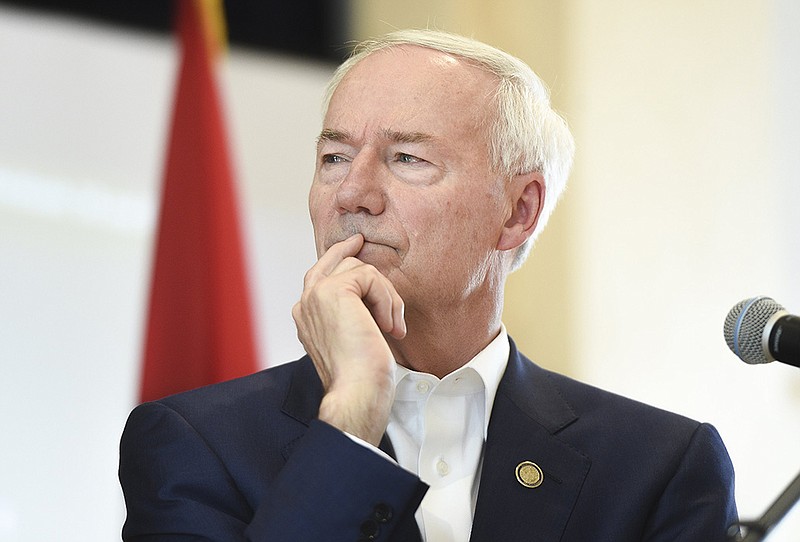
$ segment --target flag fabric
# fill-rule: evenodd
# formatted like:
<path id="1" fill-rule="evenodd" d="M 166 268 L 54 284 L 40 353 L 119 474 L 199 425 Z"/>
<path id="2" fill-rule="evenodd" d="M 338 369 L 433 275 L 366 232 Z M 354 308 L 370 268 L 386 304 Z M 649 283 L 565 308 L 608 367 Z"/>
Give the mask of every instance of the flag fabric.
<path id="1" fill-rule="evenodd" d="M 215 78 L 215 59 L 221 45 L 219 34 L 222 9 L 219 0 L 176 0 L 176 30 L 179 37 L 181 58 L 165 166 L 146 330 L 144 361 L 140 395 L 142 401 L 154 400 L 170 394 L 255 372 L 258 366 L 233 174 L 229 156 L 220 98 Z"/>

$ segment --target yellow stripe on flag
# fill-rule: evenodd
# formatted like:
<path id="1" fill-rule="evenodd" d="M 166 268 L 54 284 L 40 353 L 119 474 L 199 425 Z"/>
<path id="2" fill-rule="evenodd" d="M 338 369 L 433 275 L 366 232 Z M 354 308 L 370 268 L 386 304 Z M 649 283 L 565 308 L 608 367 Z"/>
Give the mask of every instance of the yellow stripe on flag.
<path id="1" fill-rule="evenodd" d="M 192 0 L 197 2 L 201 16 L 202 22 L 207 43 L 211 52 L 214 56 L 225 51 L 227 47 L 227 28 L 222 0 Z"/>

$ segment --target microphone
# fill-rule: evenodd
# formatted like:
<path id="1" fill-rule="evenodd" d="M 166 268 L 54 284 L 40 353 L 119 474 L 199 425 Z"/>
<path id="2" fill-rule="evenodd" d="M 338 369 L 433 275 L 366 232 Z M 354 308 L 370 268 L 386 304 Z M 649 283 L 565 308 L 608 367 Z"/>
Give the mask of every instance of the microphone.
<path id="1" fill-rule="evenodd" d="M 748 364 L 757 364 L 768 363 L 776 360 L 800 368 L 800 317 L 790 314 L 779 304 L 769 297 L 761 296 L 741 301 L 730 310 L 724 324 L 724 335 L 729 348 L 741 359 Z"/>

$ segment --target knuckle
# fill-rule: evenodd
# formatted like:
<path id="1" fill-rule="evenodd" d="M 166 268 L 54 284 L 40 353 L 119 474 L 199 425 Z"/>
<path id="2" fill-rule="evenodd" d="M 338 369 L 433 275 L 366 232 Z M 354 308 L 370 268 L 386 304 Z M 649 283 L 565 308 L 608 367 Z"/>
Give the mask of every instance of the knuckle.
<path id="1" fill-rule="evenodd" d="M 313 267 L 304 274 L 303 281 L 304 288 L 308 288 L 311 285 L 316 282 L 318 273 Z"/>

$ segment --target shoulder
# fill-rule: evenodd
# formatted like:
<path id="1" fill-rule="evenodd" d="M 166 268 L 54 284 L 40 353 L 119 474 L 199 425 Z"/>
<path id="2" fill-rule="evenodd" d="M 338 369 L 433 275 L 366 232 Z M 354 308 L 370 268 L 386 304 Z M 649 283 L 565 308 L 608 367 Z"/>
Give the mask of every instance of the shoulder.
<path id="1" fill-rule="evenodd" d="M 305 357 L 298 360 L 279 365 L 239 378 L 206 386 L 160 399 L 154 402 L 188 415 L 201 415 L 205 413 L 219 415 L 229 411 L 241 412 L 242 409 L 267 407 L 271 405 L 280 405 L 293 384 L 302 382 L 304 386 L 313 386 L 316 378 L 316 373 L 309 358 Z"/>
<path id="2" fill-rule="evenodd" d="M 541 405 L 539 399 L 546 398 L 548 403 L 559 401 L 563 402 L 563 408 L 571 411 L 576 419 L 620 427 L 642 424 L 646 426 L 655 424 L 654 430 L 663 430 L 664 426 L 672 426 L 693 432 L 700 423 L 685 416 L 635 400 L 581 381 L 572 377 L 540 367 L 518 351 L 512 346 L 507 373 L 514 380 L 525 387 L 528 393 L 541 396 L 532 398 L 533 405 Z"/>
<path id="3" fill-rule="evenodd" d="M 280 365 L 243 377 L 199 388 L 138 405 L 130 415 L 126 428 L 136 425 L 154 427 L 166 424 L 191 427 L 195 431 L 206 434 L 230 435 L 240 431 L 248 432 L 255 427 L 262 427 L 266 424 L 279 424 L 283 419 L 287 403 L 294 405 L 299 412 L 316 413 L 321 395 L 321 386 L 311 361 L 306 357 Z"/>
<path id="4" fill-rule="evenodd" d="M 602 454 L 612 458 L 628 455 L 641 457 L 670 455 L 678 458 L 691 446 L 700 444 L 710 450 L 720 451 L 721 440 L 713 427 L 685 416 L 614 393 L 538 366 L 512 347 L 507 374 L 509 380 L 506 392 L 522 409 L 557 436 L 591 455 Z"/>
<path id="5" fill-rule="evenodd" d="M 573 514 L 583 519 L 570 524 L 571 533 L 564 539 L 643 540 L 717 540 L 736 518 L 733 466 L 721 438 L 714 427 L 682 415 L 649 405 L 539 367 L 519 354 L 516 360 L 510 358 L 509 367 L 516 366 L 516 376 L 536 399 L 529 399 L 531 417 L 549 430 L 552 441 L 557 441 L 578 452 L 589 464 Z M 513 400 L 519 405 L 523 400 L 518 391 Z"/>
<path id="6" fill-rule="evenodd" d="M 687 462 L 708 466 L 711 462 L 727 476 L 732 476 L 732 469 L 726 448 L 719 433 L 713 425 L 604 390 L 553 372 L 547 372 L 547 377 L 563 394 L 578 414 L 578 420 L 573 426 L 565 429 L 562 436 L 578 443 L 582 447 L 604 453 L 606 457 L 626 460 L 631 466 L 642 465 L 652 465 L 653 461 L 661 462 L 668 472 Z"/>
<path id="7" fill-rule="evenodd" d="M 567 376 L 543 369 L 545 376 L 562 394 L 565 398 L 581 415 L 595 418 L 607 416 L 617 417 L 624 415 L 619 421 L 623 423 L 631 423 L 636 420 L 646 420 L 650 423 L 662 423 L 690 428 L 695 428 L 699 422 L 682 415 L 597 387 Z"/>

